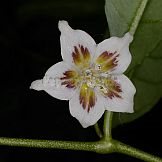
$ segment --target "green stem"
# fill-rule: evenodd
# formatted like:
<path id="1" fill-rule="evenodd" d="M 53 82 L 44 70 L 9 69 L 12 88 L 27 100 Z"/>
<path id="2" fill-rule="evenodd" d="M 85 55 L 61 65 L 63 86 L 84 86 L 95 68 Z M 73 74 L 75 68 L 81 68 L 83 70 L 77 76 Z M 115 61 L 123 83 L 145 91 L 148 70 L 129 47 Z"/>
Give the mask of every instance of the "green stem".
<path id="1" fill-rule="evenodd" d="M 134 35 L 138 26 L 139 23 L 144 12 L 146 6 L 148 2 L 148 0 L 142 0 L 136 12 L 136 16 L 134 18 L 130 27 L 129 32 L 132 34 L 130 35 Z"/>
<path id="2" fill-rule="evenodd" d="M 65 141 L 61 141 L 45 140 L 27 139 L 14 138 L 0 137 L 0 145 L 7 146 L 23 147 L 36 148 L 56 149 L 74 150 L 87 151 L 89 151 L 103 154 L 107 153 L 111 153 L 113 150 L 112 144 L 108 142 L 102 141 L 104 140 L 93 142 L 83 142 Z"/>
<path id="3" fill-rule="evenodd" d="M 138 149 L 137 149 L 125 144 L 118 141 L 113 141 L 113 142 L 115 146 L 114 145 L 115 149 L 115 153 L 116 152 L 124 154 L 140 159 L 144 161 L 151 162 L 162 162 L 162 159 L 158 157 L 145 152 Z"/>
<path id="4" fill-rule="evenodd" d="M 96 149 L 96 142 L 82 142 L 66 141 L 60 141 L 44 140 L 27 139 L 23 139 L 11 138 L 1 137 L 0 140 L 0 145 L 12 146 L 25 147 L 36 148 L 40 148 L 57 149 L 63 149 L 78 150 L 91 151 L 95 151 Z"/>
<path id="5" fill-rule="evenodd" d="M 9 138 L 1 137 L 0 140 L 0 145 L 9 146 L 26 147 L 35 148 L 39 148 L 58 149 L 79 150 L 84 151 L 89 151 L 104 154 L 108 154 L 114 152 L 125 154 L 148 162 L 162 162 L 162 159 L 153 155 L 147 153 L 138 149 L 132 147 L 118 141 L 110 139 L 109 141 L 103 139 L 99 141 L 95 142 L 81 142 L 65 141 L 61 141 L 41 140 L 25 139 Z"/>
<path id="6" fill-rule="evenodd" d="M 96 133 L 99 137 L 100 138 L 104 137 L 103 136 L 103 135 L 99 127 L 98 123 L 97 122 L 94 126 Z"/>
<path id="7" fill-rule="evenodd" d="M 109 111 L 105 111 L 104 118 L 104 123 L 103 127 L 104 137 L 105 140 L 110 140 L 111 139 L 111 135 L 112 123 L 113 112 Z"/>

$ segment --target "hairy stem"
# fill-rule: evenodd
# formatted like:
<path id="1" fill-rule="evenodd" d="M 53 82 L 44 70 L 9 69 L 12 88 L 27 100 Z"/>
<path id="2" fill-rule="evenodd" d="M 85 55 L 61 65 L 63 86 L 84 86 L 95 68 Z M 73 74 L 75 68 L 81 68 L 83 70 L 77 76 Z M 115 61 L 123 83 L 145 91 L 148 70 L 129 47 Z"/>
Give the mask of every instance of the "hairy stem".
<path id="1" fill-rule="evenodd" d="M 125 154 L 148 162 L 162 162 L 162 159 L 160 158 L 130 146 L 115 140 L 111 139 L 108 141 L 104 139 L 101 140 L 96 142 L 79 142 L 65 141 L 61 141 L 43 140 L 23 139 L 12 138 L 0 137 L 0 145 L 9 146 L 25 147 L 36 148 L 58 149 L 77 150 L 85 151 L 89 151 L 104 154 L 108 154 L 114 152 Z"/>
<path id="2" fill-rule="evenodd" d="M 82 142 L 66 141 L 60 141 L 44 140 L 27 139 L 10 138 L 2 137 L 0 139 L 0 145 L 12 146 L 25 147 L 42 148 L 57 149 L 61 149 L 78 150 L 91 151 L 95 151 L 95 146 L 96 146 L 95 142 Z"/>
<path id="3" fill-rule="evenodd" d="M 45 140 L 27 139 L 10 138 L 4 137 L 0 137 L 0 145 L 7 146 L 21 147 L 38 148 L 55 149 L 75 150 L 85 151 L 89 151 L 103 154 L 108 153 L 109 153 L 113 152 L 113 148 L 111 143 L 103 140 L 98 141 L 94 142 L 83 142 L 65 141 L 61 141 Z"/>

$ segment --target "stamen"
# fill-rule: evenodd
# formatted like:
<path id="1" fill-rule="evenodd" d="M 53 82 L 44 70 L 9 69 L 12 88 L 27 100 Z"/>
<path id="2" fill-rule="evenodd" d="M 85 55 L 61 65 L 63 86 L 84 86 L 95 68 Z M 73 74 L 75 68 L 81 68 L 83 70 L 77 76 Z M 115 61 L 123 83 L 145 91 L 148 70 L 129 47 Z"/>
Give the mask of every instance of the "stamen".
<path id="1" fill-rule="evenodd" d="M 105 93 L 104 94 L 108 93 L 108 89 L 104 86 L 100 86 L 99 88 L 101 92 Z"/>
<path id="2" fill-rule="evenodd" d="M 88 76 L 92 76 L 92 71 L 88 69 L 89 70 L 85 70 L 85 75 Z"/>
<path id="3" fill-rule="evenodd" d="M 101 70 L 101 65 L 100 64 L 96 64 L 95 66 L 95 70 Z"/>
<path id="4" fill-rule="evenodd" d="M 93 80 L 89 80 L 88 82 L 87 80 L 87 86 L 91 88 L 94 88 L 95 86 L 95 82 Z"/>

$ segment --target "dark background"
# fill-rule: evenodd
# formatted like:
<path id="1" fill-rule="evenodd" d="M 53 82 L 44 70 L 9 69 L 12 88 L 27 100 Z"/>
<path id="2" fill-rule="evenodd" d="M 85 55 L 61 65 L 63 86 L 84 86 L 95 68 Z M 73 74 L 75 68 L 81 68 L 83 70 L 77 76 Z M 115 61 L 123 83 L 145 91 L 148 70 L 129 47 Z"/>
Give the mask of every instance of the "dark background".
<path id="1" fill-rule="evenodd" d="M 39 92 L 29 89 L 31 82 L 44 76 L 44 74 L 49 67 L 57 62 L 61 61 L 60 48 L 58 24 L 58 20 L 67 20 L 74 29 L 78 28 L 86 31 L 95 39 L 97 43 L 103 40 L 107 29 L 107 24 L 104 11 L 104 0 L 97 1 L 97 0 L 50 0 L 19 0 L 11 1 L 1 1 L 0 14 L 0 51 L 1 57 L 0 61 L 1 69 L 0 122 L 0 136 L 5 137 L 40 139 L 61 140 L 88 141 L 99 140 L 92 126 L 84 130 L 75 118 L 69 114 L 68 102 L 58 100 L 53 98 L 43 91 Z M 113 130 L 113 137 L 126 143 L 162 157 L 162 135 L 161 108 L 162 102 L 160 101 L 151 111 L 139 119 L 131 123 L 121 125 Z M 124 155 L 115 154 L 107 155 L 101 155 L 89 152 L 62 150 L 58 150 L 26 148 L 18 148 L 14 147 L 0 146 L 0 162 L 39 161 L 43 162 L 66 161 L 89 161 L 98 162 L 102 161 L 117 162 L 117 161 L 134 162 L 141 161 Z"/>

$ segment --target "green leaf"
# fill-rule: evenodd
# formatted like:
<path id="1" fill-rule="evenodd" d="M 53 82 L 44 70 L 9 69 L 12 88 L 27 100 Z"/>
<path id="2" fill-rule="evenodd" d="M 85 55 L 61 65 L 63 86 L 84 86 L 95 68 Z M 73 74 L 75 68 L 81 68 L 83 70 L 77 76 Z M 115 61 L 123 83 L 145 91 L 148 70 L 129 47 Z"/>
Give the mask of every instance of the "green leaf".
<path id="1" fill-rule="evenodd" d="M 105 10 L 109 27 L 110 35 L 113 36 L 123 36 L 127 32 L 131 32 L 134 36 L 134 40 L 131 45 L 130 49 L 132 56 L 132 62 L 127 71 L 126 74 L 133 82 L 137 90 L 135 97 L 135 113 L 131 114 L 123 113 L 115 113 L 114 118 L 114 126 L 118 125 L 122 123 L 129 122 L 143 115 L 151 109 L 158 101 L 162 95 L 162 14 L 161 10 L 162 6 L 162 0 L 154 0 L 150 1 L 144 0 L 106 0 Z M 134 24 L 136 25 L 134 28 Z"/>
<path id="2" fill-rule="evenodd" d="M 128 113 L 114 113 L 113 120 L 113 126 L 118 126 L 116 125 L 122 124 L 128 122 L 130 122 L 135 119 L 143 115 L 151 109 L 156 103 L 160 98 L 160 85 L 152 84 L 146 82 L 142 80 L 136 79 L 138 78 L 133 78 L 133 81 L 135 85 L 137 88 L 137 92 L 135 98 L 135 105 L 134 110 L 135 108 L 135 113 L 130 114 Z"/>

